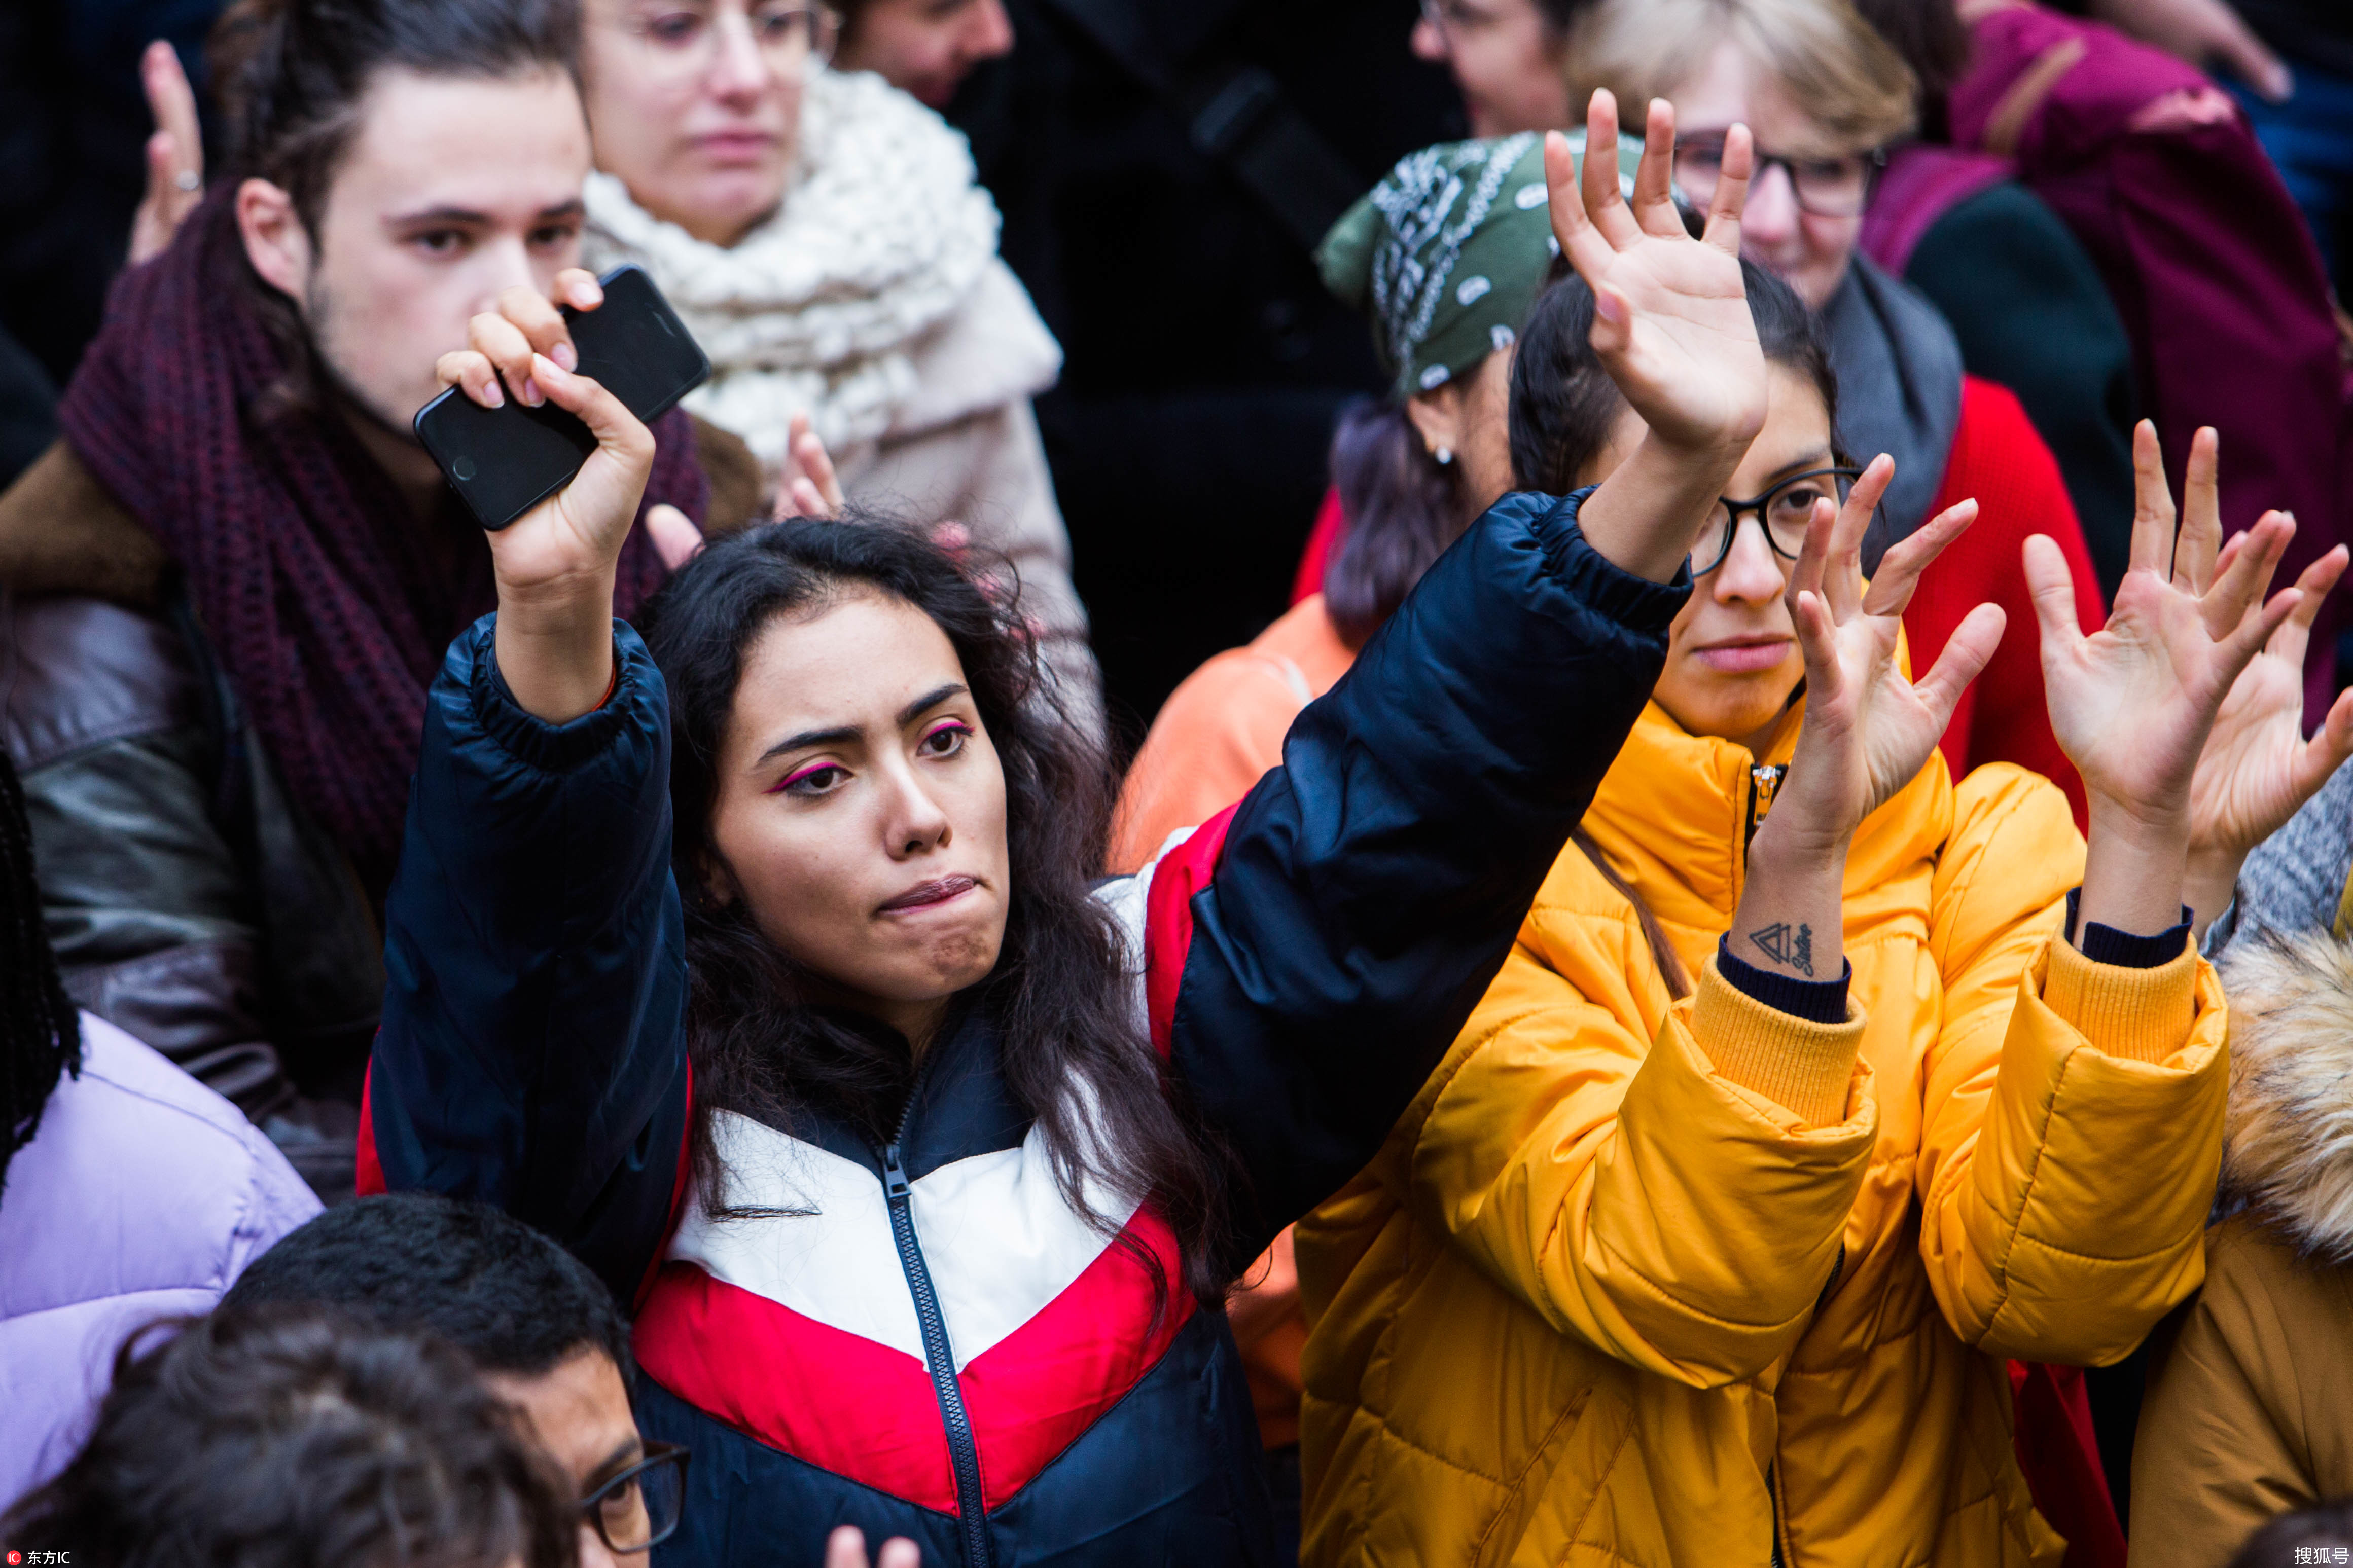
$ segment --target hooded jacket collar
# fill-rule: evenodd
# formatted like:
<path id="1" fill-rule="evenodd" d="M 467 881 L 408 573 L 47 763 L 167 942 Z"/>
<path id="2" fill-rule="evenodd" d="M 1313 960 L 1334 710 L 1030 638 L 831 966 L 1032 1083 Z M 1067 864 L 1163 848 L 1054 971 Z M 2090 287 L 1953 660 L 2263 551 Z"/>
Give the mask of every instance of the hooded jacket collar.
<path id="1" fill-rule="evenodd" d="M 2222 1203 L 2230 1208 L 2252 1208 L 2303 1251 L 2337 1262 L 2353 1262 L 2353 944 L 2321 930 L 2288 934 L 2271 932 L 2231 945 L 2220 965 L 2231 1005 L 2232 1079 L 2222 1160 Z"/>

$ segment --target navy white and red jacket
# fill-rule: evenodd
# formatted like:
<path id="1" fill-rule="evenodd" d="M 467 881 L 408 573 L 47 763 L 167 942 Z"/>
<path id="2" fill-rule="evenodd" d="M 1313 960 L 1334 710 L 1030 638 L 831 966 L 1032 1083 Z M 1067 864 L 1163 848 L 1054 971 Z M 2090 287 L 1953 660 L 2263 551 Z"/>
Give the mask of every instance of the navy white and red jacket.
<path id="1" fill-rule="evenodd" d="M 885 1146 L 810 1114 L 786 1129 L 716 1110 L 730 1205 L 785 1212 L 714 1223 L 682 1177 L 693 1090 L 681 1021 L 686 970 L 668 794 L 670 732 L 663 680 L 634 633 L 617 626 L 618 685 L 604 709 L 559 727 L 523 713 L 495 674 L 489 619 L 456 642 L 431 695 L 404 855 L 387 910 L 388 993 L 369 1087 L 363 1181 L 495 1202 L 565 1241 L 637 1309 L 640 1420 L 648 1436 L 691 1447 L 687 1518 L 661 1563 L 817 1565 L 831 1527 L 914 1538 L 930 1564 L 1265 1563 L 1272 1553 L 1250 1398 L 1223 1312 L 1183 1295 L 1159 1313 L 1146 1268 L 1065 1205 L 1000 1071 L 999 1042 L 981 1009 L 964 1009 L 925 1053 L 897 1139 Z M 1247 1173 L 1230 1256 L 1249 1257 L 1366 1163 L 1495 973 L 1540 883 L 1649 695 L 1688 583 L 1652 584 L 1605 562 L 1575 526 L 1580 499 L 1507 496 L 1436 564 L 1344 679 L 1295 721 L 1284 760 L 1231 812 L 1101 893 L 1124 924 L 1149 1038 Z M 1152 1210 L 1090 1198 L 1110 1223 L 1175 1266 L 1170 1232 Z"/>

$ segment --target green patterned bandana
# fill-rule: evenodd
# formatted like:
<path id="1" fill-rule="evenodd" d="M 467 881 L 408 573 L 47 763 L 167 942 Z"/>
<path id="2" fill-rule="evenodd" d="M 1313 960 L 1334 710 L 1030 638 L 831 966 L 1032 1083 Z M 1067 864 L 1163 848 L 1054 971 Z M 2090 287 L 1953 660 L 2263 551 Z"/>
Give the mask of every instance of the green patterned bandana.
<path id="1" fill-rule="evenodd" d="M 1551 232 L 1540 134 L 1523 133 L 1504 138 L 1439 144 L 1410 154 L 1337 222 L 1318 248 L 1316 258 L 1325 286 L 1340 300 L 1371 317 L 1377 352 L 1400 401 L 1445 384 L 1514 342 L 1558 251 Z M 1621 184 L 1629 195 L 1641 144 L 1620 140 Z M 1585 137 L 1580 130 L 1570 140 L 1581 159 Z"/>

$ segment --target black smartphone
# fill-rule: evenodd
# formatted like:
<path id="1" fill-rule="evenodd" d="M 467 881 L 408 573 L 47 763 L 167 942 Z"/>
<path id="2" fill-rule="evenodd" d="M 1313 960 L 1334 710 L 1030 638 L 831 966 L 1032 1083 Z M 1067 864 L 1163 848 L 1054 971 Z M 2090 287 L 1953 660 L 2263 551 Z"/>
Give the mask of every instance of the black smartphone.
<path id="1" fill-rule="evenodd" d="M 451 386 L 419 409 L 412 424 L 416 435 L 485 530 L 501 530 L 569 481 L 596 447 L 584 422 L 550 404 L 527 408 L 510 386 L 502 407 L 484 408 Z M 605 300 L 594 311 L 562 308 L 579 359 L 578 370 L 611 390 L 638 418 L 649 424 L 710 376 L 709 360 L 644 269 L 633 264 L 616 268 L 599 279 Z"/>

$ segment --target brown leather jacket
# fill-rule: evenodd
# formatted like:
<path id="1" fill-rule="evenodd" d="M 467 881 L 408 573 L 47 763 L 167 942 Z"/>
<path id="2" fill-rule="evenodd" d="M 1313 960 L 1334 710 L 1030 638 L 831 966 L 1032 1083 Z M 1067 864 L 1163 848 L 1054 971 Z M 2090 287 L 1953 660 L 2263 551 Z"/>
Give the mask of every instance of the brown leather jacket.
<path id="1" fill-rule="evenodd" d="M 49 933 L 75 1000 L 152 1046 L 246 1110 L 329 1200 L 349 1193 L 356 1101 L 384 986 L 378 920 L 342 850 L 288 795 L 183 596 L 166 552 L 59 442 L 0 496 L 0 734 L 23 779 Z M 740 441 L 697 421 L 698 453 L 712 488 L 707 524 L 716 532 L 748 521 L 759 498 L 758 468 Z"/>

